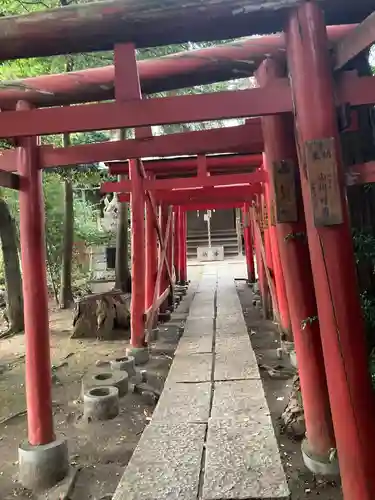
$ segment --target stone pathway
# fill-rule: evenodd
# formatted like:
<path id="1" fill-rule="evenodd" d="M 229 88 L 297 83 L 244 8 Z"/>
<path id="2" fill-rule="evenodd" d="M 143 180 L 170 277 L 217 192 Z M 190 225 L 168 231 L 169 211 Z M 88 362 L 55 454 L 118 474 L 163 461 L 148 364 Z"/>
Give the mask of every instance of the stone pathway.
<path id="1" fill-rule="evenodd" d="M 250 341 L 234 282 L 231 266 L 224 262 L 216 265 L 205 265 L 200 283 L 192 283 L 195 295 L 191 305 L 183 336 L 180 341 L 162 394 L 150 424 L 145 430 L 116 490 L 113 500 L 215 500 L 288 499 L 289 493 L 255 357 Z"/>

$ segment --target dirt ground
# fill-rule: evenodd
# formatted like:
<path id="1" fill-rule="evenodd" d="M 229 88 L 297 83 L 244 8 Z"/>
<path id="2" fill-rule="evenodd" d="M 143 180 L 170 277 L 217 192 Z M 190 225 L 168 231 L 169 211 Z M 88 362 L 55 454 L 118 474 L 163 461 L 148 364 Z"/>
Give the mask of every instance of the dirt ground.
<path id="1" fill-rule="evenodd" d="M 330 500 L 342 500 L 342 494 L 340 486 L 334 482 L 317 478 L 304 467 L 300 449 L 300 443 L 292 440 L 281 432 L 280 417 L 287 403 L 292 383 L 292 376 L 288 379 L 271 378 L 266 371 L 261 370 L 262 380 L 280 449 L 280 453 L 291 493 L 291 500 L 305 500 L 309 499 Z M 288 357 L 284 356 L 281 360 L 277 358 L 276 349 L 279 343 L 279 338 L 275 325 L 270 321 L 262 319 L 260 312 L 252 306 L 253 294 L 251 290 L 244 281 L 237 281 L 237 288 L 251 340 L 258 360 L 262 364 L 273 367 L 277 365 L 283 365 L 286 373 L 292 370 Z"/>
<path id="2" fill-rule="evenodd" d="M 123 341 L 102 342 L 70 339 L 72 319 L 71 312 L 55 310 L 51 312 L 51 355 L 53 365 L 57 367 L 53 377 L 53 402 L 56 433 L 68 439 L 71 464 L 79 470 L 75 486 L 69 500 L 99 500 L 107 495 L 111 497 L 139 439 L 153 412 L 154 404 L 139 394 L 130 393 L 121 399 L 120 414 L 114 420 L 101 423 L 82 423 L 82 405 L 79 398 L 81 390 L 81 379 L 88 370 L 95 369 L 95 361 L 110 359 L 124 354 L 127 343 Z M 23 335 L 0 341 L 0 500 L 10 500 L 14 498 L 40 500 L 37 496 L 22 488 L 17 481 L 18 466 L 17 459 L 18 443 L 27 436 L 24 388 L 24 356 L 25 348 Z M 261 372 L 264 386 L 293 500 L 311 499 L 328 500 L 342 500 L 341 490 L 338 485 L 315 478 L 303 465 L 300 452 L 300 443 L 292 440 L 280 432 L 279 418 L 286 404 L 291 386 L 291 380 L 269 378 L 266 372 Z M 275 356 L 278 339 L 274 323 L 262 319 L 259 311 L 252 307 L 252 290 L 242 281 L 237 281 L 237 287 L 252 342 L 258 358 L 262 363 L 272 366 L 283 364 L 289 370 L 290 366 L 286 358 L 280 360 Z M 161 328 L 160 339 L 152 345 L 151 359 L 147 366 L 148 382 L 156 389 L 161 390 L 170 367 L 179 337 L 178 327 L 187 315 L 191 297 L 187 297 L 178 308 L 171 322 Z M 196 280 L 201 272 L 201 267 L 190 269 Z M 46 495 L 41 498 L 52 498 Z"/>
<path id="3" fill-rule="evenodd" d="M 124 355 L 127 342 L 121 341 L 106 342 L 70 339 L 72 319 L 70 311 L 56 311 L 51 312 L 51 353 L 53 366 L 60 367 L 53 371 L 53 403 L 56 434 L 67 437 L 72 465 L 80 469 L 77 475 L 74 491 L 69 498 L 73 500 L 98 500 L 107 495 L 113 494 L 125 467 L 128 462 L 144 428 L 149 422 L 155 405 L 151 401 L 138 394 L 130 393 L 120 399 L 120 415 L 113 420 L 104 422 L 82 423 L 82 404 L 80 400 L 81 380 L 87 370 L 96 368 L 95 364 L 97 360 L 106 360 Z M 0 376 L 0 500 L 21 499 L 34 499 L 41 498 L 22 488 L 17 482 L 18 464 L 17 450 L 19 442 L 27 436 L 26 423 L 24 385 L 24 355 L 25 349 L 23 336 L 17 336 L 7 340 L 2 340 L 0 344 L 0 362 L 3 372 Z M 170 323 L 160 327 L 160 339 L 152 345 L 150 362 L 146 366 L 148 382 L 153 388 L 161 390 L 173 358 L 173 354 L 179 338 L 178 327 L 186 316 L 189 300 L 181 304 Z M 50 498 L 52 494 L 46 494 L 42 498 Z M 4 420 L 14 415 L 18 415 L 5 422 Z"/>

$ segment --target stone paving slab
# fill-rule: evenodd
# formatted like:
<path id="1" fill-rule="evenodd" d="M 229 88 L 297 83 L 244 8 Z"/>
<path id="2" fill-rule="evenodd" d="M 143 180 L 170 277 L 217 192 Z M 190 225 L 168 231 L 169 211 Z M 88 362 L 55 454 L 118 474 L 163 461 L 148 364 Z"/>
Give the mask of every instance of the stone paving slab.
<path id="1" fill-rule="evenodd" d="M 180 340 L 177 348 L 175 352 L 175 356 L 183 354 L 191 354 L 208 353 L 212 352 L 213 348 L 213 332 L 209 333 L 206 333 L 200 336 L 196 335 L 196 337 L 187 336 L 183 336 Z"/>
<path id="2" fill-rule="evenodd" d="M 167 425 L 153 424 L 146 428 L 117 488 L 112 500 L 197 500 L 201 461 L 206 429 L 206 425 L 191 424 Z"/>
<path id="3" fill-rule="evenodd" d="M 243 318 L 235 317 L 233 316 L 229 318 L 219 317 L 216 318 L 216 332 L 220 334 L 239 335 L 248 335 L 247 328 Z"/>
<path id="4" fill-rule="evenodd" d="M 216 353 L 220 354 L 224 354 L 228 352 L 252 352 L 252 348 L 250 340 L 248 334 L 232 335 L 218 333 L 216 334 L 215 349 Z"/>
<path id="5" fill-rule="evenodd" d="M 188 337 L 200 337 L 207 334 L 212 334 L 214 325 L 213 318 L 188 318 L 185 324 L 183 338 Z"/>
<path id="6" fill-rule="evenodd" d="M 219 500 L 234 499 L 238 500 L 289 499 L 289 492 L 280 458 L 272 424 L 263 422 L 213 419 L 209 421 L 206 448 L 206 460 L 204 477 L 203 500 Z"/>
<path id="7" fill-rule="evenodd" d="M 204 382 L 211 381 L 212 363 L 212 354 L 189 354 L 187 355 L 180 355 L 175 357 L 167 379 L 168 383 L 175 382 L 173 383 Z"/>
<path id="8" fill-rule="evenodd" d="M 221 353 L 217 353 L 215 359 L 215 365 L 214 380 L 217 381 L 233 380 L 252 379 L 259 379 L 260 377 L 259 371 L 255 355 L 253 351 L 237 352 L 239 351 L 228 351 Z"/>
<path id="9" fill-rule="evenodd" d="M 172 384 L 168 383 L 164 389 L 152 417 L 152 423 L 163 423 L 167 422 L 172 424 L 197 422 L 202 423 L 206 423 L 209 417 L 211 393 L 212 386 L 211 382 L 203 382 L 205 383 L 181 384 Z"/>
<path id="10" fill-rule="evenodd" d="M 257 422 L 261 422 L 270 423 L 270 414 L 268 405 L 265 396 L 261 380 L 240 380 L 238 381 L 216 382 L 214 392 L 211 414 L 211 418 L 228 419 L 238 419 L 253 420 Z"/>
<path id="11" fill-rule="evenodd" d="M 213 318 L 214 316 L 214 307 L 213 303 L 209 303 L 205 304 L 204 303 L 200 305 L 192 305 L 192 306 L 189 313 L 189 318 Z"/>

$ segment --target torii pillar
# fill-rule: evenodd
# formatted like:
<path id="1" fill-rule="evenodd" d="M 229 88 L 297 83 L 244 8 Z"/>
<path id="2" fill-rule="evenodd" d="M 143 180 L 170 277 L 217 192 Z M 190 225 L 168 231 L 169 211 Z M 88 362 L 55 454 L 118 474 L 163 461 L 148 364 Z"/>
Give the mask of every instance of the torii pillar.
<path id="1" fill-rule="evenodd" d="M 51 487 L 66 476 L 69 467 L 67 441 L 55 437 L 53 422 L 51 378 L 50 344 L 46 266 L 44 201 L 42 182 L 42 172 L 39 167 L 39 149 L 36 137 L 26 137 L 19 140 L 18 173 L 20 177 L 19 205 L 20 215 L 20 236 L 22 268 L 26 354 L 25 363 L 28 439 L 19 446 L 19 479 L 24 487 L 37 490 Z M 16 109 L 20 111 L 30 109 L 26 102 L 19 102 Z"/>
<path id="2" fill-rule="evenodd" d="M 145 298 L 145 310 L 149 309 L 153 304 L 155 292 L 157 273 L 157 265 L 158 261 L 157 252 L 157 236 L 155 216 L 150 198 L 146 198 L 146 242 L 145 247 L 146 251 L 145 274 L 146 287 Z"/>
<path id="3" fill-rule="evenodd" d="M 368 369 L 364 326 L 358 290 L 354 256 L 346 198 L 343 167 L 335 108 L 333 74 L 323 13 L 316 2 L 306 2 L 291 12 L 287 25 L 287 53 L 296 125 L 300 172 L 310 254 L 317 304 L 323 352 L 341 475 L 344 498 L 350 500 L 373 500 L 375 496 L 375 475 L 373 471 L 374 421 L 374 397 Z"/>
<path id="4" fill-rule="evenodd" d="M 306 226 L 299 179 L 297 155 L 295 146 L 293 117 L 286 115 L 276 115 L 261 118 L 266 160 L 264 164 L 269 175 L 269 184 L 275 198 L 275 234 L 277 238 L 281 264 L 283 271 L 296 352 L 307 433 L 307 441 L 302 448 L 311 450 L 314 459 L 304 453 L 305 463 L 312 471 L 331 475 L 338 474 L 337 461 L 330 462 L 331 449 L 335 448 L 335 444 L 319 329 L 319 323 L 316 319 L 317 311 L 309 251 L 306 236 Z M 256 75 L 260 87 L 269 84 L 277 78 L 284 76 L 284 66 L 273 59 L 266 59 L 259 68 Z"/>
<path id="5" fill-rule="evenodd" d="M 180 215 L 179 217 L 180 208 L 176 206 L 174 213 L 174 239 L 173 243 L 174 245 L 173 262 L 175 271 L 176 283 L 180 283 L 180 277 L 179 256 L 179 235 L 180 227 L 179 229 L 180 221 Z"/>
<path id="6" fill-rule="evenodd" d="M 180 276 L 180 284 L 183 285 L 187 284 L 187 215 L 184 207 L 180 207 L 179 212 L 180 219 L 179 226 L 179 250 L 180 254 L 179 258 Z"/>
<path id="7" fill-rule="evenodd" d="M 250 213 L 250 207 L 249 203 L 245 203 L 242 209 L 243 217 L 243 226 L 244 236 L 245 252 L 247 268 L 247 277 L 248 283 L 255 283 L 255 272 L 253 252 L 252 224 Z"/>
<path id="8" fill-rule="evenodd" d="M 265 192 L 265 196 L 268 219 L 267 237 L 269 240 L 269 249 L 272 266 L 273 276 L 275 288 L 278 312 L 279 314 L 279 327 L 282 341 L 292 341 L 292 336 L 288 301 L 285 284 L 279 249 L 279 243 L 277 238 L 274 218 L 274 196 L 271 184 L 272 183 L 268 182 L 264 184 Z M 268 161 L 266 155 L 263 155 L 263 168 L 266 172 L 268 170 L 267 163 Z"/>
<path id="9" fill-rule="evenodd" d="M 131 223 L 132 233 L 131 250 L 132 286 L 131 309 L 131 319 L 130 323 L 131 333 L 131 346 L 127 351 L 129 355 L 134 356 L 136 364 L 142 364 L 147 362 L 149 358 L 149 352 L 145 337 L 145 323 L 144 319 L 146 296 L 145 263 L 146 265 L 145 252 L 145 196 L 142 179 L 140 174 L 138 160 L 132 158 L 129 162 L 129 170 L 132 190 L 130 198 L 131 208 Z"/>

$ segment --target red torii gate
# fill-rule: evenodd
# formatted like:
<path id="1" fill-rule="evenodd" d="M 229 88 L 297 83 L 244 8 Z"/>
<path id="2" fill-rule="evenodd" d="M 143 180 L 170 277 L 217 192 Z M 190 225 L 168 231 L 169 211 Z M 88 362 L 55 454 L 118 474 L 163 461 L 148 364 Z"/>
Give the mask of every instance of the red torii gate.
<path id="1" fill-rule="evenodd" d="M 266 154 L 264 165 L 270 179 L 266 210 L 271 214 L 272 202 L 276 205 L 276 232 L 287 295 L 300 301 L 290 312 L 299 365 L 307 426 L 307 438 L 303 450 L 307 465 L 327 467 L 335 445 L 330 414 L 331 409 L 345 498 L 357 500 L 374 500 L 375 482 L 371 468 L 374 425 L 372 421 L 373 396 L 366 366 L 362 316 L 355 286 L 355 269 L 344 192 L 344 179 L 334 108 L 336 104 L 371 105 L 375 103 L 375 86 L 372 78 L 361 78 L 341 71 L 333 85 L 331 61 L 328 54 L 325 24 L 318 3 L 308 2 L 286 12 L 286 48 L 291 84 L 268 61 L 257 76 L 261 88 L 238 92 L 141 101 L 135 61 L 124 58 L 129 48 L 116 47 L 115 76 L 116 102 L 66 108 L 28 110 L 26 104 L 19 103 L 16 111 L 6 111 L 0 114 L 0 137 L 17 138 L 17 172 L 2 172 L 3 181 L 20 189 L 20 216 L 27 347 L 27 384 L 29 439 L 31 445 L 51 444 L 54 439 L 52 421 L 43 226 L 43 209 L 40 174 L 41 159 L 48 151 L 39 148 L 33 137 L 40 134 L 129 127 L 141 127 L 157 124 L 210 120 L 224 118 L 261 116 Z M 134 250 L 144 249 L 143 223 L 144 191 L 138 159 L 130 162 L 130 175 L 133 188 L 132 202 L 134 230 Z M 337 70 L 372 42 L 374 35 L 366 36 L 373 24 L 369 21 L 336 47 L 335 56 Z M 279 126 L 286 124 L 290 113 L 295 115 L 302 199 L 294 192 L 293 181 L 297 154 Z M 302 333 L 301 321 L 310 319 L 314 305 L 307 295 L 316 296 L 321 342 L 317 340 L 316 322 L 307 323 Z M 358 1 L 349 7 L 357 14 L 371 12 L 368 3 Z M 63 50 L 60 35 L 52 46 L 37 44 L 38 50 Z M 321 204 L 315 193 L 320 181 L 324 187 L 326 204 Z M 305 220 L 309 255 L 305 243 L 297 240 Z M 254 236 L 264 264 L 260 233 L 255 223 Z M 145 257 L 141 250 L 134 264 L 139 273 Z M 286 204 L 281 195 L 283 185 L 293 193 Z M 83 38 L 75 47 L 80 51 L 92 38 Z M 311 276 L 302 288 L 301 282 L 310 269 L 308 254 L 311 261 Z M 103 160 L 122 159 L 121 144 L 117 154 Z M 357 172 L 372 170 L 373 165 L 357 167 Z M 293 275 L 291 264 L 293 254 L 297 271 Z M 146 43 L 139 32 L 137 42 Z M 230 11 L 223 9 L 221 19 Z M 137 149 L 140 143 L 129 141 Z M 332 2 L 327 0 L 323 3 L 332 7 Z M 134 153 L 127 158 L 140 158 Z M 199 24 L 201 37 L 203 24 Z"/>

